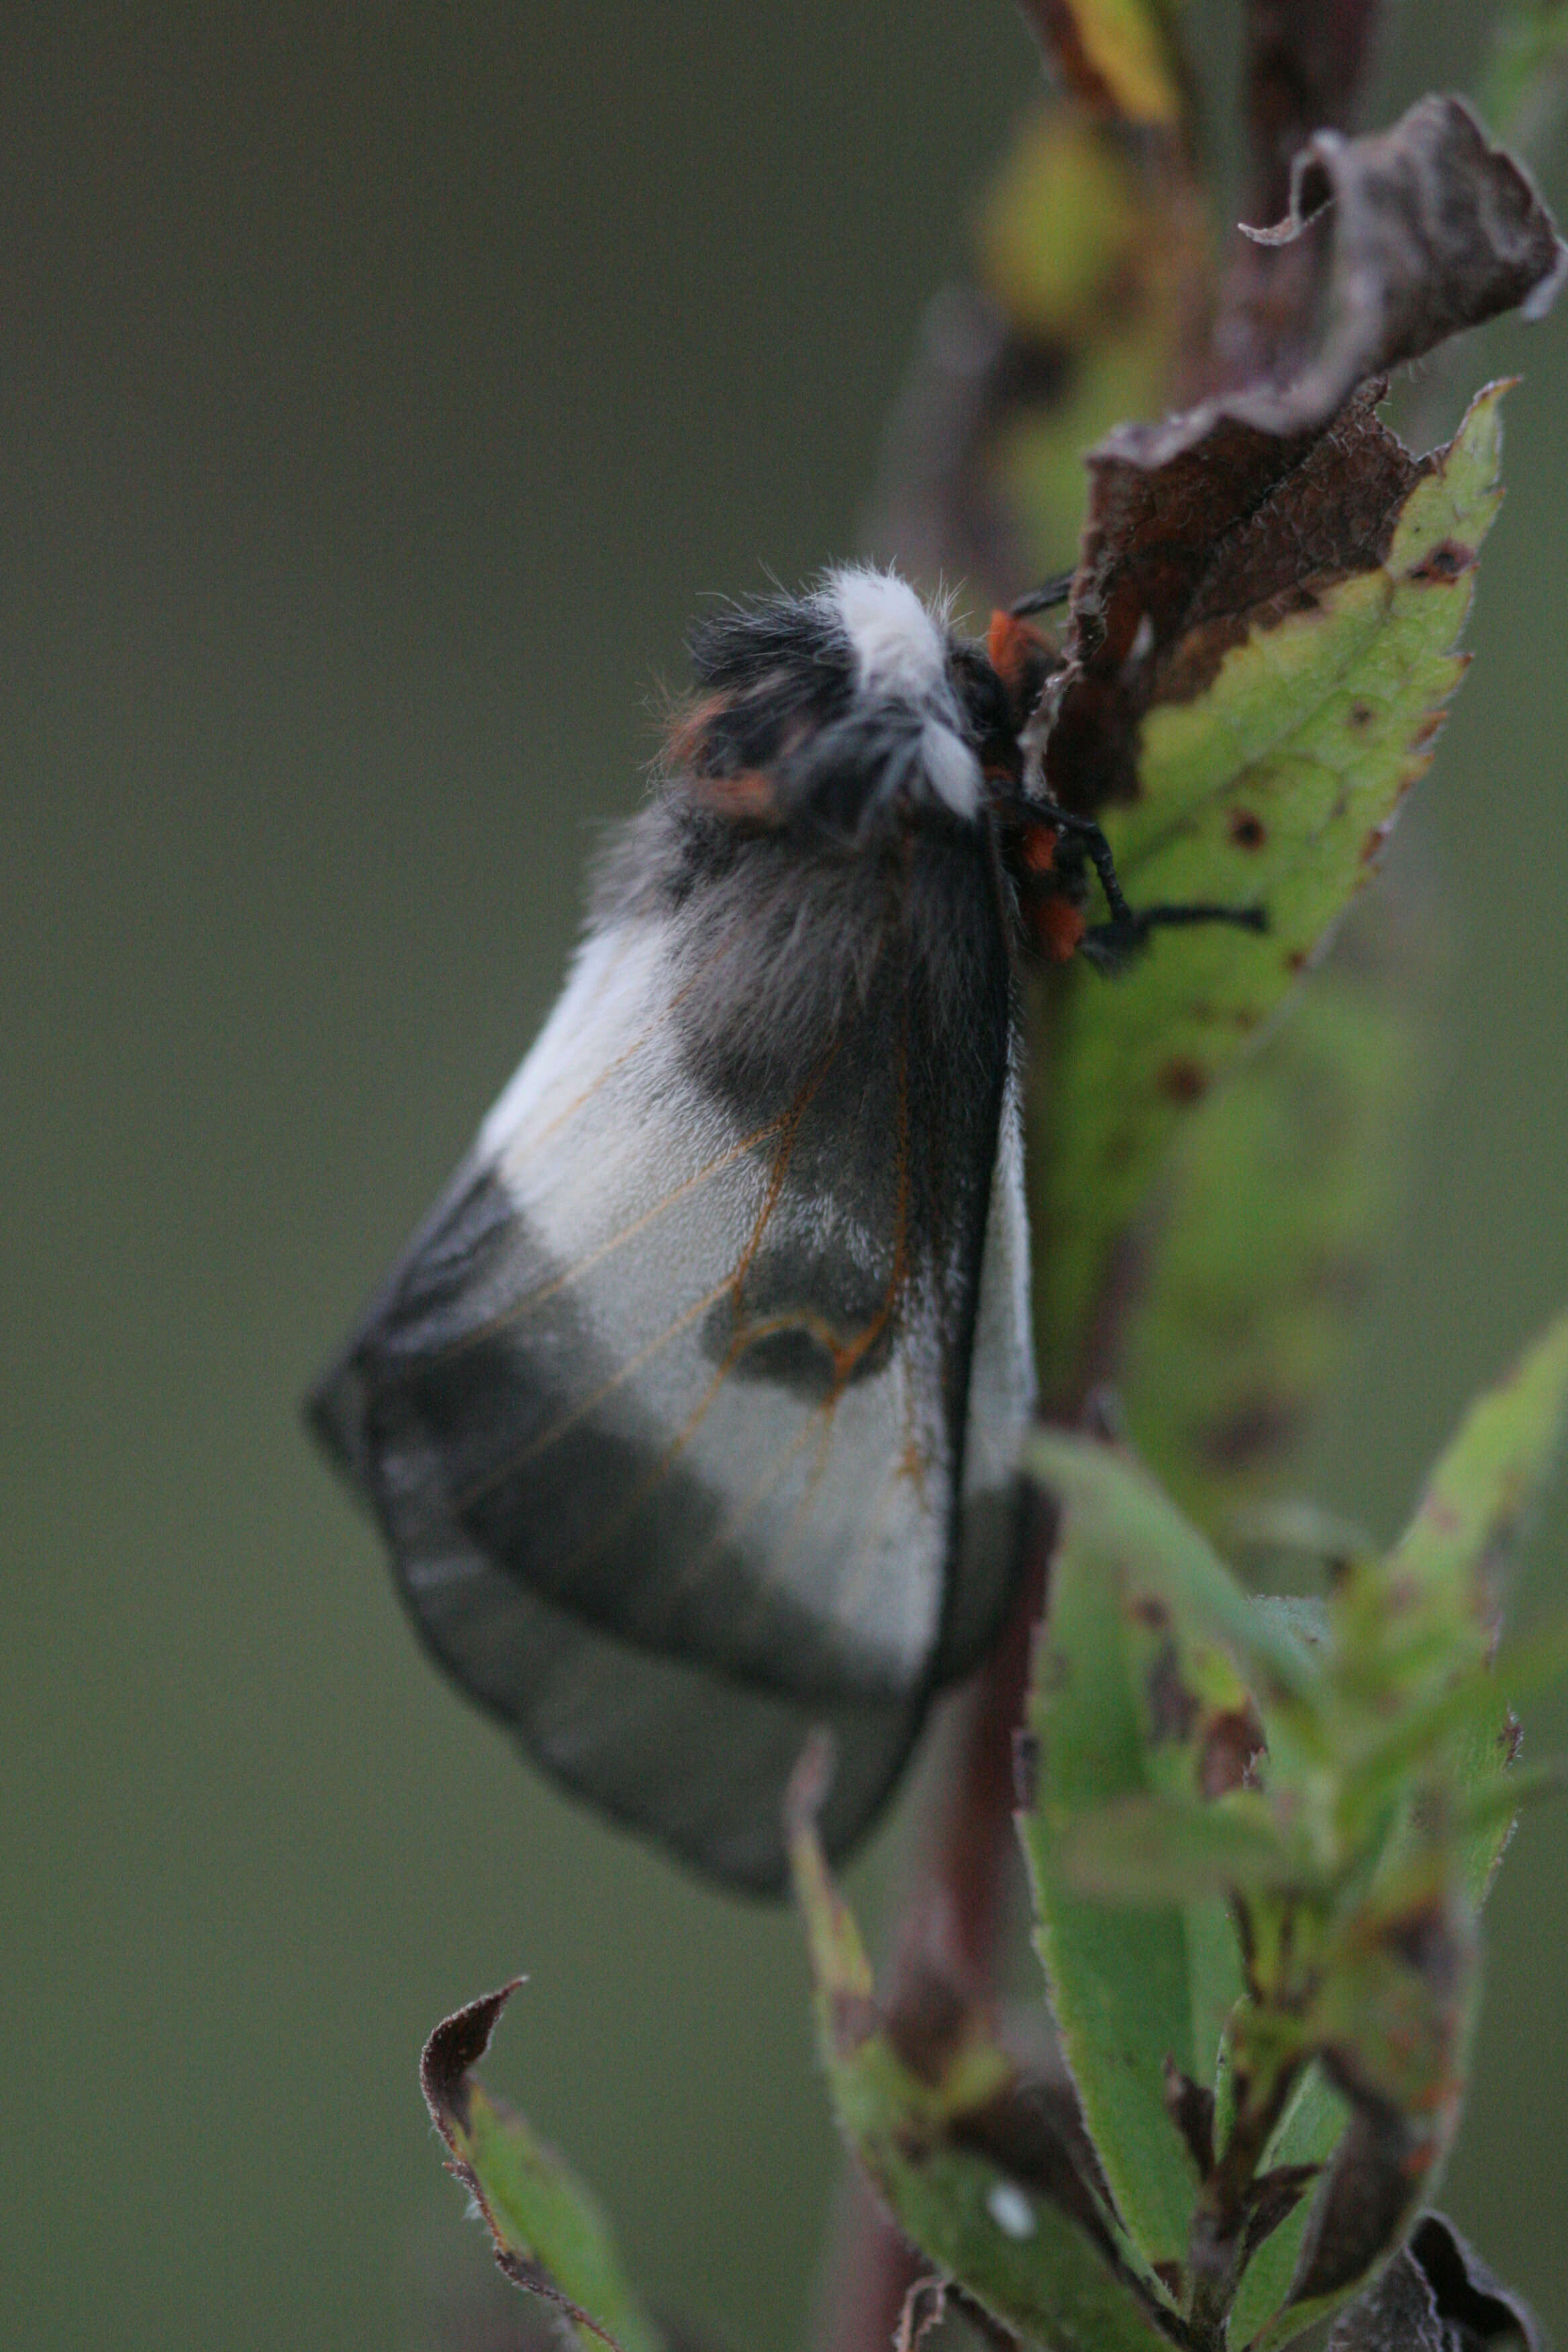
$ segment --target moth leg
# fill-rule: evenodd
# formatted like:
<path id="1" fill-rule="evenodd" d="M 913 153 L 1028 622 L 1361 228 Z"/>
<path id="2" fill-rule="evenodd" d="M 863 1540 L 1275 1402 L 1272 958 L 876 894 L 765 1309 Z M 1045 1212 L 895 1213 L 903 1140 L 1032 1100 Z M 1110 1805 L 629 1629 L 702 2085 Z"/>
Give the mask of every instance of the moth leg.
<path id="1" fill-rule="evenodd" d="M 1134 911 L 1126 909 L 1108 921 L 1089 927 L 1080 944 L 1080 951 L 1105 971 L 1121 968 L 1145 943 L 1153 929 L 1222 924 L 1264 935 L 1269 929 L 1267 909 L 1261 906 L 1237 907 L 1195 902 L 1185 904 L 1158 905 Z"/>
<path id="2" fill-rule="evenodd" d="M 1040 587 L 1019 597 L 1007 608 L 1010 617 L 1022 618 L 1063 605 L 1069 597 L 1076 572 L 1068 571 L 1049 578 Z"/>

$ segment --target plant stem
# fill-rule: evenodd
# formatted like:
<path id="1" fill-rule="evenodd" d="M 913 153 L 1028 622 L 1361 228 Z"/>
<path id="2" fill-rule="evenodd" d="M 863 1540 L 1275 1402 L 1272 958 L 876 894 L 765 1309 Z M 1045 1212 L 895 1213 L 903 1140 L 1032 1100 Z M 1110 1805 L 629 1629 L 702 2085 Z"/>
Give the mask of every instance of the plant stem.
<path id="1" fill-rule="evenodd" d="M 1190 2322 L 1197 2344 L 1224 2352 L 1226 2325 L 1237 2285 L 1252 2202 L 1251 2193 L 1269 2142 L 1280 2120 L 1302 2068 L 1299 2058 L 1277 2064 L 1262 2081 L 1256 2077 L 1242 2085 L 1235 2117 L 1217 2165 L 1206 2185 L 1193 2222 Z"/>
<path id="2" fill-rule="evenodd" d="M 1033 1631 L 1043 1608 L 1052 1529 L 1044 1525 L 1029 1533 L 1023 1572 L 1007 1628 L 984 1666 L 952 1704 L 947 1731 L 952 1760 L 933 1795 L 894 1929 L 888 2005 L 894 2010 L 933 1976 L 970 2000 L 990 1996 L 1016 1869 L 1014 1748 L 1023 1712 Z M 836 2215 L 818 2334 L 819 2352 L 885 2352 L 893 2340 L 910 2286 L 930 2267 L 889 2221 L 858 2169 L 844 2181 Z"/>

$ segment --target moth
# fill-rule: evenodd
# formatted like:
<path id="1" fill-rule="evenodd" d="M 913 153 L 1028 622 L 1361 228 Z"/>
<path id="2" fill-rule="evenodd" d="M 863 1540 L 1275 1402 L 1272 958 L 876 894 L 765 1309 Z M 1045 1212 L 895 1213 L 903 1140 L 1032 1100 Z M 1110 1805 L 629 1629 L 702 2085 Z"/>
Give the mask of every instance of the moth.
<path id="1" fill-rule="evenodd" d="M 1052 657 L 1020 614 L 998 615 L 980 646 L 892 572 L 840 568 L 806 593 L 719 611 L 691 638 L 695 691 L 671 726 L 657 793 L 605 863 L 565 991 L 453 1181 L 310 1402 L 313 1426 L 380 1522 L 413 1622 L 442 1666 L 559 1781 L 726 1884 L 767 1892 L 782 1883 L 781 1792 L 812 1725 L 832 1728 L 838 1762 L 822 1827 L 832 1853 L 848 1849 L 883 1807 L 935 1692 L 974 1668 L 1005 1618 L 1016 1557 L 1014 1462 L 1035 1401 L 1020 1117 L 1017 975 L 1024 955 L 1125 954 L 1153 924 L 1226 910 L 1127 908 L 1099 828 L 1054 806 L 1026 772 L 1024 736 Z M 1096 870 L 1110 910 L 1087 921 Z"/>

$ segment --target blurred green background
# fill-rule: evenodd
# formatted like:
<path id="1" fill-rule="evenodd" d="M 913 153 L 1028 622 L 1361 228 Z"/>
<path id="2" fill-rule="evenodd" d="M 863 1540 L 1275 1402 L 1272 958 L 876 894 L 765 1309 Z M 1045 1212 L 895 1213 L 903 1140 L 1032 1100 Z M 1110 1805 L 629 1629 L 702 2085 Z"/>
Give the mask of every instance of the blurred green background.
<path id="1" fill-rule="evenodd" d="M 5 2019 L 0 2332 L 12 2344 L 411 2348 L 433 2341 L 428 2305 L 484 2267 L 422 2116 L 413 2061 L 436 2016 L 519 1968 L 531 1972 L 490 2070 L 600 2185 L 649 2289 L 753 2352 L 799 2340 L 834 2161 L 791 1921 L 712 1897 L 544 1791 L 416 1652 L 364 1526 L 302 1440 L 296 1400 L 453 1161 L 549 1003 L 574 930 L 580 868 L 601 821 L 636 804 L 657 679 L 679 677 L 681 626 L 706 591 L 748 591 L 848 551 L 924 299 L 959 265 L 972 196 L 1034 86 L 1031 55 L 1005 0 L 814 0 L 782 10 L 612 5 L 136 8 L 9 11 L 0 30 L 0 467 L 7 1182 L 4 1886 Z M 1568 933 L 1563 562 L 1568 508 L 1568 304 L 1547 328 L 1494 330 L 1468 374 L 1529 370 L 1510 407 L 1511 500 L 1484 567 L 1470 678 L 1409 845 L 1440 870 L 1452 936 L 1437 1087 L 1409 1222 L 1317 1456 L 1318 1491 L 1388 1533 L 1463 1400 L 1568 1293 Z M 1479 2079 L 1447 2202 L 1495 2263 L 1566 2333 L 1568 1813 L 1527 1823 L 1497 1894 Z M 1467 73 L 1486 11 L 1427 1 L 1394 28 L 1378 109 Z M 1533 1554 L 1532 1597 L 1562 1595 L 1568 1508 L 1557 1507 Z M 1534 1753 L 1568 1739 L 1562 1705 L 1531 1721 Z M 1229 8 L 1197 12 L 1219 78 Z"/>

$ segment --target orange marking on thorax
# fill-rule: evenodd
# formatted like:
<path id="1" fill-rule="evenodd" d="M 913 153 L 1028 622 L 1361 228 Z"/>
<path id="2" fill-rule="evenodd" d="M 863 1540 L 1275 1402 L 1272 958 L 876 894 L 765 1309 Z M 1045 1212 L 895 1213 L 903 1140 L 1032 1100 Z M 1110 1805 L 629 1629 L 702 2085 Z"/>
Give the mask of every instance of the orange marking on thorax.
<path id="1" fill-rule="evenodd" d="M 1045 640 L 1021 618 L 1000 609 L 993 611 L 987 633 L 987 657 L 997 677 L 1015 697 L 1022 692 L 1031 664 L 1047 649 Z"/>
<path id="2" fill-rule="evenodd" d="M 1029 824 L 1024 833 L 1020 856 L 1026 870 L 1034 875 L 1043 875 L 1054 870 L 1058 836 L 1055 828 L 1046 824 L 1037 822 Z"/>
<path id="3" fill-rule="evenodd" d="M 1055 897 L 1045 901 L 1036 913 L 1037 933 L 1042 951 L 1047 960 L 1063 962 L 1069 961 L 1077 950 L 1087 929 L 1087 922 L 1083 912 L 1064 898 Z"/>

